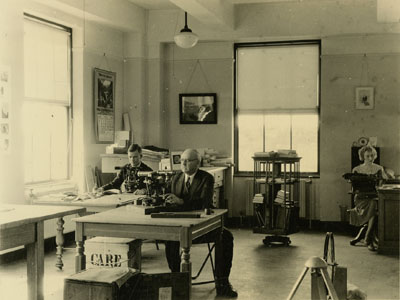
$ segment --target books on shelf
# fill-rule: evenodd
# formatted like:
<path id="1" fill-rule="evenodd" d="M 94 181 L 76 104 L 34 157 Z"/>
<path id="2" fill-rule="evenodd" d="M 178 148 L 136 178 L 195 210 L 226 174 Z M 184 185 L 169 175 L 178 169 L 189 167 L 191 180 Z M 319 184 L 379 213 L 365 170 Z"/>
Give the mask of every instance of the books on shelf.
<path id="1" fill-rule="evenodd" d="M 290 158 L 297 157 L 297 153 L 296 150 L 284 149 L 280 149 L 276 151 L 262 152 L 256 152 L 254 153 L 254 157 L 275 157 L 286 158 L 284 157 Z"/>
<path id="2" fill-rule="evenodd" d="M 264 203 L 264 196 L 261 194 L 255 194 L 253 198 L 253 203 L 262 204 Z"/>

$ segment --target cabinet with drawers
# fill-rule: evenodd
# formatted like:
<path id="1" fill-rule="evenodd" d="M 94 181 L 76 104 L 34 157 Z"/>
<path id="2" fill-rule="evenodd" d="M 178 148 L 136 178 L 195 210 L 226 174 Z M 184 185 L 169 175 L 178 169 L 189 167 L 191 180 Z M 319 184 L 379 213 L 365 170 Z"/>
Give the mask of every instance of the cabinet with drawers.
<path id="1" fill-rule="evenodd" d="M 203 167 L 199 169 L 201 169 L 213 175 L 214 179 L 214 189 L 213 202 L 213 206 L 217 208 L 226 208 L 225 197 L 224 193 L 225 177 L 225 173 L 226 167 Z"/>

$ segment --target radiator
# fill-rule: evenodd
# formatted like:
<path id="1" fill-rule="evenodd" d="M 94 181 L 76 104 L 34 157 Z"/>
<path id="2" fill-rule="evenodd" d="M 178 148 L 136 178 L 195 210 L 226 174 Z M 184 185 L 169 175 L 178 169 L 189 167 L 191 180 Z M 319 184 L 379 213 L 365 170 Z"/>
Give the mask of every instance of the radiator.
<path id="1" fill-rule="evenodd" d="M 316 188 L 318 184 L 317 182 L 309 180 L 310 179 L 303 179 L 301 180 L 300 181 L 300 191 L 299 204 L 300 208 L 299 217 L 302 218 L 310 219 L 311 215 L 311 219 L 315 219 L 317 202 L 316 204 Z"/>
<path id="2" fill-rule="evenodd" d="M 310 183 L 310 180 L 306 179 L 300 180 L 299 204 L 300 208 L 299 217 L 309 219 L 311 214 L 313 220 L 314 218 L 315 220 L 317 203 L 316 200 L 316 188 L 318 183 L 314 181 Z M 254 192 L 253 179 L 246 179 L 245 186 L 245 198 L 246 216 L 253 216 L 253 202 Z M 265 192 L 263 188 L 261 192 Z"/>
<path id="3" fill-rule="evenodd" d="M 246 216 L 252 216 L 254 211 L 253 206 L 254 188 L 254 183 L 253 179 L 246 179 L 245 186 L 246 191 L 245 192 L 246 212 Z"/>

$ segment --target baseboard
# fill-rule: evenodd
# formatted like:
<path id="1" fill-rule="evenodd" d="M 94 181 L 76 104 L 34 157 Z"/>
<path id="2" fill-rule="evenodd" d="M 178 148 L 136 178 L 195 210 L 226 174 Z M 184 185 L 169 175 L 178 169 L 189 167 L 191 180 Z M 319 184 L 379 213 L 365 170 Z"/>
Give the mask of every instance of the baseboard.
<path id="1" fill-rule="evenodd" d="M 300 230 L 305 231 L 309 230 L 325 232 L 347 233 L 350 235 L 354 235 L 359 229 L 345 222 L 332 222 L 334 221 L 329 222 L 317 220 L 312 220 L 310 225 L 309 220 L 301 218 L 299 220 L 299 226 Z M 242 217 L 233 217 L 225 219 L 225 226 L 229 228 L 252 228 L 254 225 L 254 218 L 251 216 L 244 216 Z"/>
<path id="2" fill-rule="evenodd" d="M 25 248 L 18 249 L 14 251 L 8 252 L 0 255 L 0 265 L 6 264 L 9 263 L 26 258 L 26 248 L 24 247 Z M 45 253 L 53 251 L 56 249 L 56 241 L 55 237 L 53 237 L 45 239 L 44 243 L 44 247 Z M 72 232 L 64 234 L 64 245 L 74 244 L 75 238 L 75 232 Z"/>

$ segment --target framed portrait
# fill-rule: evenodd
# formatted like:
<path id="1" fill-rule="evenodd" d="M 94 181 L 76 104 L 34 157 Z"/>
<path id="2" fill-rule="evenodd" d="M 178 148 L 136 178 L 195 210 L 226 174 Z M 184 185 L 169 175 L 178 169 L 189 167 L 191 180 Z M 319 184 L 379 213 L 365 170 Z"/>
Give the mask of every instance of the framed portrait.
<path id="1" fill-rule="evenodd" d="M 217 98 L 216 93 L 199 93 L 195 94 L 179 94 L 179 102 L 180 120 L 180 124 L 217 124 Z"/>
<path id="2" fill-rule="evenodd" d="M 171 169 L 174 171 L 175 170 L 180 170 L 181 154 L 182 156 L 183 151 L 171 151 L 170 154 L 171 165 Z"/>
<path id="3" fill-rule="evenodd" d="M 95 68 L 94 71 L 94 114 L 96 139 L 97 143 L 114 143 L 114 134 L 115 130 L 114 125 L 115 99 L 116 73 L 108 71 Z"/>
<path id="4" fill-rule="evenodd" d="M 372 87 L 358 87 L 357 86 L 355 95 L 356 93 L 355 105 L 356 109 L 364 110 L 367 109 L 374 109 L 374 88 Z"/>

